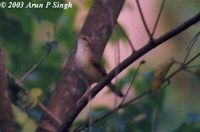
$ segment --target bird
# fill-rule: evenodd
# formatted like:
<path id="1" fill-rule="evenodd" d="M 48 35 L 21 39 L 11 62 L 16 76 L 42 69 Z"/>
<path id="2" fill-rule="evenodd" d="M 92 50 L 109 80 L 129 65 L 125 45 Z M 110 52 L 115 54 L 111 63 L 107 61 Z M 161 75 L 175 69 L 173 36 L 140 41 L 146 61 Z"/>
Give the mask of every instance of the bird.
<path id="1" fill-rule="evenodd" d="M 99 82 L 103 77 L 107 75 L 106 71 L 102 64 L 100 62 L 95 56 L 93 49 L 92 51 L 91 43 L 92 45 L 90 38 L 87 36 L 82 35 L 78 37 L 77 41 L 77 45 L 75 51 L 75 58 L 77 65 L 79 68 L 81 73 L 88 82 L 90 84 L 97 82 Z M 111 83 L 109 83 L 108 86 L 112 92 L 113 92 L 120 97 L 123 97 L 123 93 L 118 89 Z"/>

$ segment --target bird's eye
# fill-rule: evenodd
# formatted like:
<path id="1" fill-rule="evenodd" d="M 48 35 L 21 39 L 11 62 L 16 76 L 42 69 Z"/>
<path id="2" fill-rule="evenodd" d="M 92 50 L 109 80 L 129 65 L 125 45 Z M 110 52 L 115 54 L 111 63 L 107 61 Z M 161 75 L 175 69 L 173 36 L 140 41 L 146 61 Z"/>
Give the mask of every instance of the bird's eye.
<path id="1" fill-rule="evenodd" d="M 87 41 L 87 38 L 86 37 L 82 37 L 83 40 Z"/>
<path id="2" fill-rule="evenodd" d="M 87 40 L 84 36 L 83 39 L 84 40 L 86 41 Z"/>

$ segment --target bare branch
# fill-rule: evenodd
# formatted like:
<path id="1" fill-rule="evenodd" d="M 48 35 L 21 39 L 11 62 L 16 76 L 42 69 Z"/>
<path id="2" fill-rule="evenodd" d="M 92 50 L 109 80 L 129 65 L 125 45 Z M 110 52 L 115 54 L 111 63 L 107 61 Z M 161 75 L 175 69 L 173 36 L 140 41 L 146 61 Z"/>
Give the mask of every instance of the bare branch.
<path id="1" fill-rule="evenodd" d="M 34 70 L 46 60 L 49 54 L 46 54 L 44 57 L 31 67 L 20 79 L 20 83 L 21 82 L 32 72 L 34 71 L 32 70 Z"/>
<path id="2" fill-rule="evenodd" d="M 186 57 L 185 58 L 183 62 L 183 64 L 186 62 L 193 47 L 195 43 L 198 39 L 200 35 L 200 30 L 194 37 L 191 41 L 187 49 Z"/>
<path id="3" fill-rule="evenodd" d="M 37 104 L 38 108 L 40 108 L 47 117 L 48 118 L 53 121 L 53 122 L 59 126 L 59 124 L 60 126 L 62 122 L 58 119 L 57 118 L 52 112 L 47 109 L 47 107 L 40 102 Z"/>
<path id="4" fill-rule="evenodd" d="M 113 79 L 116 75 L 116 69 L 118 69 L 119 73 L 126 68 L 132 63 L 142 56 L 146 53 L 150 51 L 164 42 L 174 37 L 188 28 L 196 23 L 200 21 L 200 12 L 193 17 L 181 24 L 172 30 L 166 33 L 160 37 L 156 39 L 155 40 L 153 45 L 151 41 L 149 42 L 142 48 L 135 53 L 131 55 L 122 62 L 116 67 L 106 76 L 94 87 L 91 89 L 89 93 L 85 95 L 79 103 L 81 105 L 77 106 L 76 111 L 73 116 L 74 119 L 82 109 L 87 105 L 88 101 L 89 94 L 90 95 L 93 97 L 95 97 L 98 92 Z"/>
<path id="5" fill-rule="evenodd" d="M 119 106 L 118 107 L 108 112 L 102 116 L 98 118 L 93 120 L 92 124 L 94 124 L 110 116 L 120 109 L 125 107 L 131 104 L 145 96 L 150 95 L 153 93 L 154 93 L 156 92 L 151 90 L 153 89 L 148 89 L 150 90 L 147 90 L 141 94 L 135 97 L 129 101 L 125 103 L 121 104 L 123 103 L 119 104 Z M 163 84 L 169 80 L 173 77 L 178 73 L 183 70 L 185 70 L 185 66 L 186 67 L 190 64 L 196 59 L 200 56 L 200 51 L 198 54 L 191 58 L 188 62 L 184 63 L 182 64 L 184 65 L 180 65 L 180 67 L 172 73 L 166 78 L 162 81 L 162 85 Z M 86 120 L 85 123 L 84 123 L 73 130 L 73 132 L 78 132 L 86 128 L 87 126 L 88 128 L 88 120 Z M 157 91 L 161 90 L 162 89 L 167 87 L 160 87 Z"/>
<path id="6" fill-rule="evenodd" d="M 68 59 L 62 71 L 62 74 L 50 99 L 47 107 L 57 118 L 63 122 L 61 126 L 57 127 L 53 123 L 49 122 L 47 118 L 43 117 L 37 130 L 38 131 L 42 130 L 55 131 L 68 131 L 68 130 L 72 123 L 75 118 L 74 116 L 76 112 L 76 103 L 84 94 L 87 90 L 88 86 L 86 82 L 77 65 L 75 57 L 75 48 L 72 53 Z M 91 49 L 96 59 L 99 61 L 102 55 L 106 45 L 110 37 L 114 27 L 113 23 L 116 24 L 117 19 L 125 1 L 126 0 L 106 0 L 102 1 L 98 0 L 94 0 L 89 12 L 85 20 L 82 28 L 78 36 L 87 36 L 91 41 Z M 101 4 L 97 3 L 101 1 Z M 105 8 L 109 10 L 107 12 Z"/>
<path id="7" fill-rule="evenodd" d="M 152 91 L 150 90 L 152 89 L 148 90 L 139 95 L 131 100 L 121 105 L 120 105 L 116 108 L 108 112 L 102 116 L 94 120 L 93 120 L 92 124 L 94 124 L 110 116 L 120 109 L 124 107 L 125 107 L 131 103 L 136 101 L 137 100 L 142 99 L 140 98 L 147 96 L 145 95 L 151 94 Z M 74 132 L 78 132 L 82 130 L 87 127 L 88 127 L 88 120 L 86 120 L 85 123 L 79 126 L 72 131 Z"/>
<path id="8" fill-rule="evenodd" d="M 15 91 L 19 91 L 24 90 L 25 92 L 29 92 L 27 90 L 22 84 L 19 80 L 15 79 L 13 75 L 11 73 L 7 73 L 8 83 L 9 90 L 10 92 L 10 96 L 15 96 L 17 96 L 13 94 L 16 94 Z M 52 115 L 54 114 L 46 108 L 40 101 L 37 105 L 47 117 L 47 118 L 53 122 L 57 125 L 60 125 L 61 123 L 61 121 L 57 119 L 58 118 L 54 116 L 56 115 Z M 13 100 L 11 101 L 15 102 L 16 100 L 17 99 L 13 97 L 11 97 L 11 99 L 13 98 Z"/>
<path id="9" fill-rule="evenodd" d="M 126 38 L 130 47 L 131 47 L 133 53 L 136 52 L 134 46 L 126 32 L 120 23 L 119 22 L 117 23 L 119 28 L 123 34 Z"/>
<path id="10" fill-rule="evenodd" d="M 146 61 L 142 60 L 136 70 L 131 79 L 131 81 L 127 90 L 125 94 L 123 99 L 122 100 L 120 104 L 121 106 L 123 104 L 131 88 L 133 83 L 134 83 L 136 77 L 140 69 L 141 65 L 145 63 L 145 62 Z"/>
<path id="11" fill-rule="evenodd" d="M 146 31 L 149 37 L 150 41 L 153 41 L 153 37 L 148 27 L 143 14 L 139 1 L 140 0 L 136 0 L 137 7 L 138 7 L 141 18 Z"/>
<path id="12" fill-rule="evenodd" d="M 160 19 L 160 17 L 162 13 L 165 3 L 166 0 L 162 0 L 162 1 L 159 12 L 158 13 L 154 26 L 151 34 L 153 36 L 155 32 Z"/>
<path id="13" fill-rule="evenodd" d="M 51 111 L 64 123 L 58 128 L 55 126 L 44 117 L 41 121 L 38 131 L 42 130 L 57 131 L 62 131 L 60 132 L 68 131 L 72 123 L 77 116 L 80 112 L 87 104 L 89 95 L 91 95 L 91 97 L 95 97 L 98 92 L 105 86 L 110 83 L 112 79 L 116 76 L 116 71 L 119 73 L 126 68 L 132 63 L 145 54 L 159 45 L 180 33 L 200 20 L 200 13 L 171 31 L 165 34 L 154 41 L 149 41 L 146 46 L 145 46 L 130 56 L 122 62 L 115 68 L 105 77 L 88 93 L 84 94 L 87 87 L 84 81 L 83 77 L 81 77 L 80 73 L 77 69 L 76 61 L 74 59 L 73 52 L 65 65 L 60 79 L 52 96 L 49 101 L 48 108 Z M 80 35 L 88 36 L 91 40 L 92 45 L 91 47 L 98 59 L 100 58 L 103 52 L 107 42 L 112 32 L 113 28 L 113 24 L 109 21 L 101 21 L 104 20 L 109 20 L 107 13 L 104 8 L 103 8 L 94 0 L 93 4 L 85 21 L 81 30 Z M 101 3 L 111 9 L 110 14 L 111 12 L 115 22 L 123 6 L 124 0 L 106 0 Z M 74 105 L 78 99 L 80 99 L 82 95 L 84 95 L 78 106 Z"/>

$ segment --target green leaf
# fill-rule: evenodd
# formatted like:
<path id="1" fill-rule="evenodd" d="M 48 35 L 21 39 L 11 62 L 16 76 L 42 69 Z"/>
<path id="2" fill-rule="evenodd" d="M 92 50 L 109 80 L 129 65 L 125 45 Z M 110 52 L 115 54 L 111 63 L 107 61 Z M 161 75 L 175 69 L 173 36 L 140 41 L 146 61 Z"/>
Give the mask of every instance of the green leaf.
<path id="1" fill-rule="evenodd" d="M 180 126 L 173 131 L 174 132 L 199 132 L 200 130 L 200 122 L 190 123 L 183 122 Z"/>
<path id="2" fill-rule="evenodd" d="M 64 43 L 67 48 L 72 49 L 74 47 L 76 35 L 77 34 L 74 29 L 74 23 L 77 11 L 77 8 L 74 6 L 70 11 L 70 13 L 67 12 L 63 13 L 63 14 L 60 18 L 58 22 L 59 26 L 57 27 L 56 40 L 60 40 L 59 41 Z"/>
<path id="3" fill-rule="evenodd" d="M 117 40 L 121 39 L 125 41 L 126 41 L 127 38 L 126 38 L 124 29 L 122 27 L 118 26 L 117 25 L 115 29 L 114 27 L 114 30 L 110 38 L 110 39 L 112 43 L 116 43 Z"/>

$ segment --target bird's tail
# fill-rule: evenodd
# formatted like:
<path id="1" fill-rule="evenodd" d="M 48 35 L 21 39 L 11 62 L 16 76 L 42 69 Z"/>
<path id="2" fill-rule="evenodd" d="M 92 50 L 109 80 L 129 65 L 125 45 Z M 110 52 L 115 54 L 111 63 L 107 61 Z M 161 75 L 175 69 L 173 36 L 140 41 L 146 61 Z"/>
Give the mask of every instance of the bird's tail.
<path id="1" fill-rule="evenodd" d="M 111 83 L 107 85 L 109 86 L 109 87 L 112 92 L 113 92 L 120 97 L 123 97 L 124 96 L 122 92 L 118 89 Z"/>

